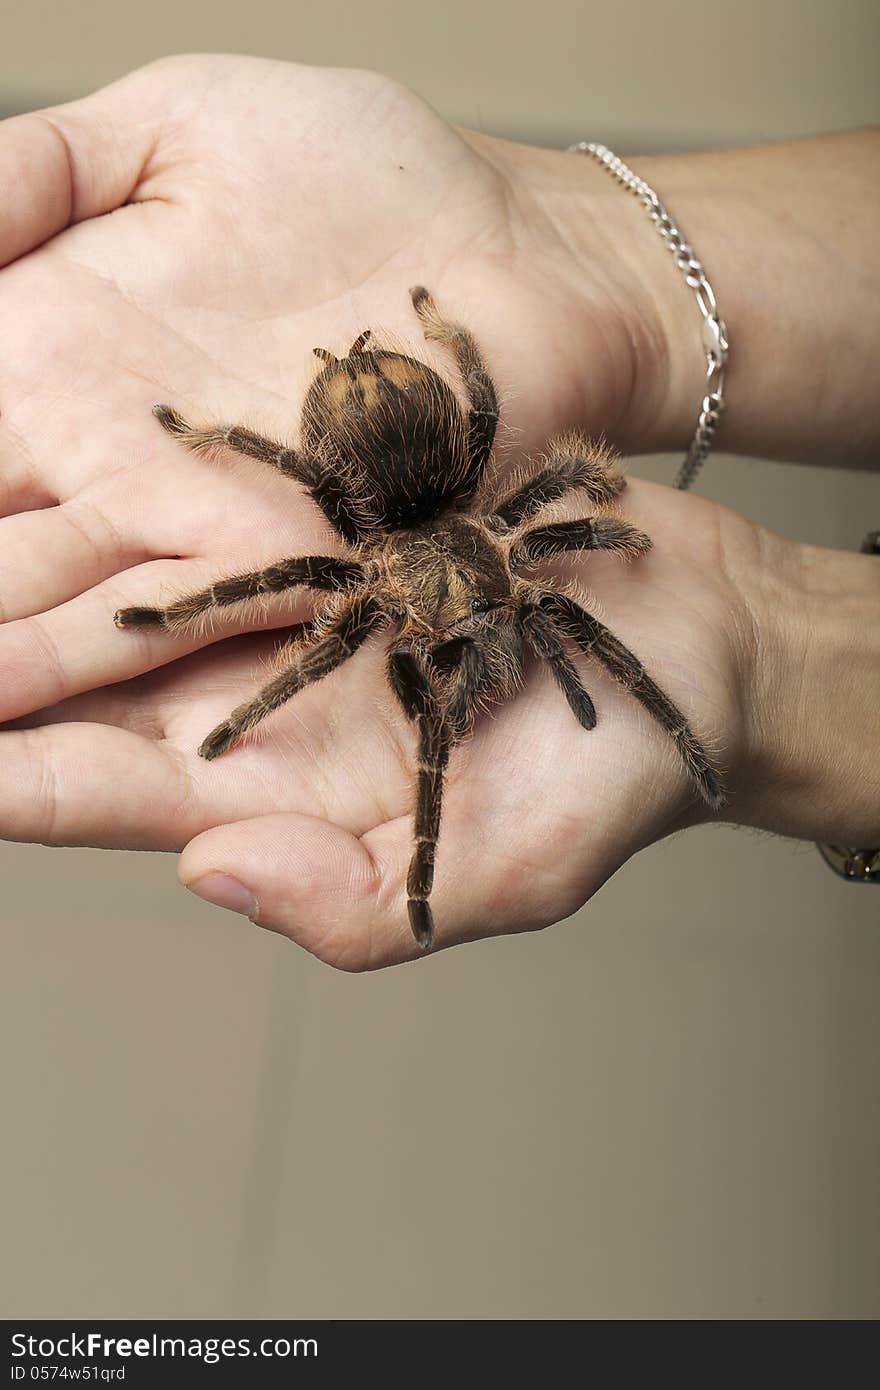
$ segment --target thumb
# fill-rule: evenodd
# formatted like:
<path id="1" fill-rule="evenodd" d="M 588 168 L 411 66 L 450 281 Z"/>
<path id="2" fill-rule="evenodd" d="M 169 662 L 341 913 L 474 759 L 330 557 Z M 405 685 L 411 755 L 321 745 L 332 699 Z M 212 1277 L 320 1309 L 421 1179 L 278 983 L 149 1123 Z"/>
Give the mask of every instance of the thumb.
<path id="1" fill-rule="evenodd" d="M 213 904 L 242 913 L 257 924 L 288 936 L 320 959 L 342 970 L 363 971 L 424 957 L 410 929 L 406 905 L 407 871 L 413 847 L 411 818 L 407 816 L 381 824 L 360 838 L 329 821 L 301 814 L 276 814 L 209 829 L 190 841 L 181 855 L 178 877 L 189 890 Z M 563 919 L 580 906 L 608 874 L 595 867 L 564 873 L 565 849 L 553 834 L 546 836 L 545 854 L 533 843 L 526 854 L 520 836 L 530 834 L 520 809 L 517 826 L 502 826 L 495 839 L 475 820 L 472 808 L 451 806 L 447 824 L 447 851 L 432 900 L 439 929 L 438 948 L 493 935 L 532 929 Z"/>
<path id="2" fill-rule="evenodd" d="M 185 887 L 211 903 L 240 912 L 259 925 L 286 935 L 322 960 L 344 970 L 363 971 L 421 955 L 408 926 L 404 893 L 405 860 L 402 865 L 394 837 L 382 837 L 389 857 L 383 862 L 381 845 L 373 854 L 357 836 L 328 821 L 300 814 L 276 814 L 213 828 L 193 838 L 181 855 L 178 874 Z"/>
<path id="3" fill-rule="evenodd" d="M 0 121 L 0 268 L 34 249 L 70 225 L 114 210 L 130 199 L 155 146 L 163 83 L 148 67 L 81 100 Z"/>

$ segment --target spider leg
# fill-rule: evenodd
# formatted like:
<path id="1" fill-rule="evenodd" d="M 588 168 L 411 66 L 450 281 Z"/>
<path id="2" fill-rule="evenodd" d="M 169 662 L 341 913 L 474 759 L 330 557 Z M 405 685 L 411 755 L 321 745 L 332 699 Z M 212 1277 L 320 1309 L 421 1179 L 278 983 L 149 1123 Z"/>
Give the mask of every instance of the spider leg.
<path id="1" fill-rule="evenodd" d="M 468 454 L 470 466 L 470 476 L 458 499 L 462 502 L 469 501 L 479 484 L 493 446 L 499 414 L 496 390 L 471 333 L 462 326 L 442 318 L 431 295 L 424 287 L 418 286 L 410 291 L 412 302 L 423 327 L 426 340 L 439 343 L 452 353 L 461 374 L 471 407 L 468 419 Z"/>
<path id="2" fill-rule="evenodd" d="M 372 335 L 372 330 L 366 329 L 356 338 L 349 350 L 349 356 L 356 355 L 362 353 L 365 345 Z"/>
<path id="3" fill-rule="evenodd" d="M 487 670 L 485 657 L 480 647 L 474 641 L 463 639 L 452 675 L 446 713 L 453 737 L 457 742 L 465 737 L 472 728 L 482 686 Z"/>
<path id="4" fill-rule="evenodd" d="M 553 621 L 543 609 L 536 605 L 526 604 L 521 611 L 521 620 L 525 639 L 537 657 L 547 664 L 580 724 L 588 731 L 596 726 L 596 711 L 592 700 L 582 683 L 579 674 L 565 651 L 564 643 Z"/>
<path id="5" fill-rule="evenodd" d="M 193 427 L 175 410 L 165 405 L 156 405 L 153 412 L 164 429 L 190 449 L 197 452 L 221 446 L 268 464 L 304 486 L 336 531 L 349 543 L 358 544 L 375 530 L 375 520 L 368 516 L 363 505 L 342 479 L 320 460 L 283 445 L 267 437 L 237 425 L 218 425 L 202 428 Z"/>
<path id="6" fill-rule="evenodd" d="M 379 625 L 387 621 L 388 616 L 380 603 L 362 591 L 355 592 L 330 627 L 321 630 L 315 640 L 297 648 L 292 663 L 263 687 L 253 699 L 237 707 L 230 716 L 210 733 L 199 748 L 200 757 L 211 760 L 228 750 L 247 732 L 305 687 L 321 679 L 337 668 L 355 652 Z"/>
<path id="7" fill-rule="evenodd" d="M 204 589 L 185 595 L 164 607 L 132 607 L 118 610 L 114 620 L 118 628 L 158 627 L 171 632 L 180 632 L 211 611 L 264 595 L 281 593 L 298 585 L 321 590 L 336 590 L 355 585 L 365 580 L 364 569 L 356 563 L 328 556 L 309 556 L 286 559 L 259 570 L 219 580 Z"/>
<path id="8" fill-rule="evenodd" d="M 508 604 L 498 605 L 501 611 L 472 633 L 464 633 L 448 639 L 429 649 L 430 665 L 445 679 L 442 700 L 446 717 L 450 725 L 454 742 L 459 742 L 470 733 L 478 710 L 490 704 L 509 699 L 518 687 L 522 676 L 523 640 L 524 634 L 520 616 L 522 605 L 518 598 L 512 607 Z"/>
<path id="9" fill-rule="evenodd" d="M 652 542 L 646 534 L 619 518 L 607 514 L 529 528 L 516 539 L 510 553 L 510 563 L 513 570 L 534 564 L 538 561 L 569 551 L 603 550 L 617 552 L 629 557 L 636 557 L 651 548 Z"/>
<path id="10" fill-rule="evenodd" d="M 392 686 L 407 716 L 417 724 L 419 739 L 419 759 L 414 828 L 415 848 L 407 874 L 408 914 L 413 935 L 422 949 L 427 950 L 433 945 L 434 925 L 429 899 L 433 884 L 436 849 L 441 816 L 444 773 L 453 741 L 451 728 L 444 716 L 436 693 L 431 683 L 424 657 L 413 644 L 405 642 L 393 647 L 389 657 L 389 675 Z"/>
<path id="11" fill-rule="evenodd" d="M 563 633 L 573 639 L 582 651 L 600 661 L 612 677 L 631 693 L 672 738 L 689 775 L 696 784 L 703 798 L 713 810 L 720 810 L 726 803 L 726 793 L 720 776 L 702 745 L 691 730 L 683 714 L 648 674 L 636 656 L 600 622 L 566 595 L 551 591 L 543 591 L 539 600 L 541 606 Z"/>
<path id="12" fill-rule="evenodd" d="M 592 442 L 578 433 L 569 433 L 551 441 L 545 466 L 523 481 L 489 508 L 490 513 L 511 528 L 573 490 L 584 490 L 593 505 L 604 505 L 612 501 L 624 489 L 626 480 L 615 467 L 616 455 L 604 445 Z"/>

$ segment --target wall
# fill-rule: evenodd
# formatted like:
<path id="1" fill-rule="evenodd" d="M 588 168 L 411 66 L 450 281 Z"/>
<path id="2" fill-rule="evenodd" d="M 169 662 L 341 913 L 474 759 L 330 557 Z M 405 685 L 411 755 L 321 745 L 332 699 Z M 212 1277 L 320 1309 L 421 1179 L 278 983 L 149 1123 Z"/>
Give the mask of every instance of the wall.
<path id="1" fill-rule="evenodd" d="M 5 1316 L 876 1316 L 880 1311 L 880 1083 L 880 895 L 841 884 L 808 846 L 722 828 L 690 832 L 641 854 L 573 920 L 541 935 L 481 943 L 412 968 L 358 979 L 335 974 L 290 946 L 179 892 L 170 858 L 4 845 L 0 1049 L 4 1105 L 0 1310 Z M 411 83 L 452 119 L 489 131 L 561 144 L 588 135 L 628 149 L 694 149 L 876 122 L 879 13 L 874 3 L 646 3 L 446 4 L 433 11 L 377 0 L 369 6 L 192 3 L 122 7 L 107 0 L 54 4 L 3 7 L 0 102 L 9 111 L 83 92 L 162 52 L 215 49 L 381 68 Z M 791 536 L 851 548 L 880 516 L 880 479 L 713 457 L 702 489 Z M 635 460 L 633 471 L 669 479 L 674 460 Z"/>

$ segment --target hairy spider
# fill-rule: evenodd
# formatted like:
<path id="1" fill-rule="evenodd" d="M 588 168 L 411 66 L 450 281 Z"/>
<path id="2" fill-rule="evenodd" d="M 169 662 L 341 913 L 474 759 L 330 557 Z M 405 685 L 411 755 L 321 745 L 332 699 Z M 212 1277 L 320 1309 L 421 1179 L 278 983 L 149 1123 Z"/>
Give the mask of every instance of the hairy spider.
<path id="1" fill-rule="evenodd" d="M 185 630 L 213 610 L 301 586 L 332 594 L 300 638 L 284 651 L 286 666 L 208 735 L 198 751 L 206 760 L 216 758 L 301 689 L 333 672 L 373 634 L 394 627 L 387 668 L 390 684 L 419 738 L 414 821 L 415 848 L 407 878 L 409 921 L 421 948 L 433 944 L 431 896 L 445 770 L 453 747 L 470 731 L 478 708 L 510 697 L 520 682 L 526 649 L 546 663 L 584 730 L 595 728 L 596 710 L 568 652 L 570 643 L 601 663 L 671 735 L 691 780 L 713 810 L 725 802 L 721 778 L 683 715 L 626 647 L 595 617 L 550 583 L 521 575 L 548 557 L 571 551 L 607 550 L 634 558 L 650 548 L 650 537 L 617 516 L 603 512 L 569 521 L 540 522 L 543 508 L 576 489 L 598 508 L 613 502 L 625 485 L 609 451 L 574 433 L 558 438 L 527 477 L 490 497 L 480 490 L 493 447 L 499 411 L 495 389 L 470 331 L 441 317 L 430 293 L 420 286 L 409 293 L 427 339 L 448 350 L 458 366 L 470 405 L 466 412 L 442 376 L 420 361 L 394 351 L 368 347 L 370 331 L 361 332 L 344 359 L 315 348 L 324 366 L 305 396 L 299 448 L 288 447 L 237 425 L 194 428 L 173 409 L 161 404 L 154 411 L 163 428 L 193 450 L 222 446 L 270 465 L 305 487 L 348 548 L 348 555 L 286 558 L 258 571 L 226 578 L 161 608 L 130 607 L 115 614 L 118 627 Z"/>

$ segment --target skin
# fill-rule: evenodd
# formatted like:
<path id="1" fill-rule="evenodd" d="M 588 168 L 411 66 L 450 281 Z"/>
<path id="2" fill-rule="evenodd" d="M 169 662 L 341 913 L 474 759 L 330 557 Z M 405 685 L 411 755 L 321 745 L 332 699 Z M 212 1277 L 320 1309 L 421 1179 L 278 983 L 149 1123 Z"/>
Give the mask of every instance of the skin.
<path id="1" fill-rule="evenodd" d="M 418 956 L 405 916 L 415 738 L 386 688 L 383 642 L 372 642 L 343 669 L 272 717 L 248 745 L 208 765 L 195 755 L 203 736 L 261 683 L 280 629 L 313 611 L 302 592 L 250 618 L 226 615 L 201 637 L 118 631 L 112 615 L 293 554 L 339 552 L 319 514 L 295 485 L 243 460 L 194 458 L 163 433 L 150 413 L 157 400 L 176 404 L 192 418 L 235 420 L 289 437 L 316 366 L 315 345 L 341 353 L 366 326 L 384 329 L 426 361 L 448 365 L 420 336 L 405 290 L 418 282 L 475 331 L 503 398 L 500 469 L 573 424 L 633 451 L 687 444 L 701 368 L 685 354 L 695 312 L 638 208 L 588 162 L 453 131 L 410 93 L 383 78 L 241 58 L 164 59 L 84 101 L 0 124 L 0 316 L 16 330 L 0 340 L 0 655 L 1 833 L 12 840 L 182 850 L 181 881 L 215 901 L 230 878 L 248 890 L 236 905 L 333 965 L 358 971 Z M 879 837 L 875 712 L 880 706 L 877 564 L 791 544 L 704 499 L 634 481 L 622 498 L 622 514 L 653 537 L 654 549 L 631 566 L 602 554 L 556 564 L 666 689 L 725 767 L 732 800 L 724 818 L 788 833 L 867 845 Z M 666 737 L 600 669 L 578 660 L 599 714 L 595 732 L 582 731 L 548 675 L 532 668 L 522 694 L 479 726 L 450 764 L 433 901 L 440 945 L 547 925 L 572 913 L 640 847 L 705 818 Z M 793 360 L 769 350 L 770 367 L 730 375 L 731 448 L 799 457 L 808 447 L 861 467 L 880 444 L 863 351 L 878 327 L 863 308 L 877 269 L 844 215 L 836 229 L 837 297 L 816 307 L 848 370 L 816 387 L 816 365 L 786 324 Z M 711 212 L 698 162 L 641 161 L 701 250 L 737 341 L 768 344 L 759 284 L 802 238 L 806 275 L 824 255 L 813 230 L 778 230 L 777 181 L 734 156 L 732 206 Z M 742 247 L 726 245 L 732 212 L 744 222 Z M 758 230 L 771 238 L 763 258 L 743 249 Z M 854 199 L 861 154 L 847 145 Z M 835 677 L 844 660 L 851 677 L 844 692 Z"/>

